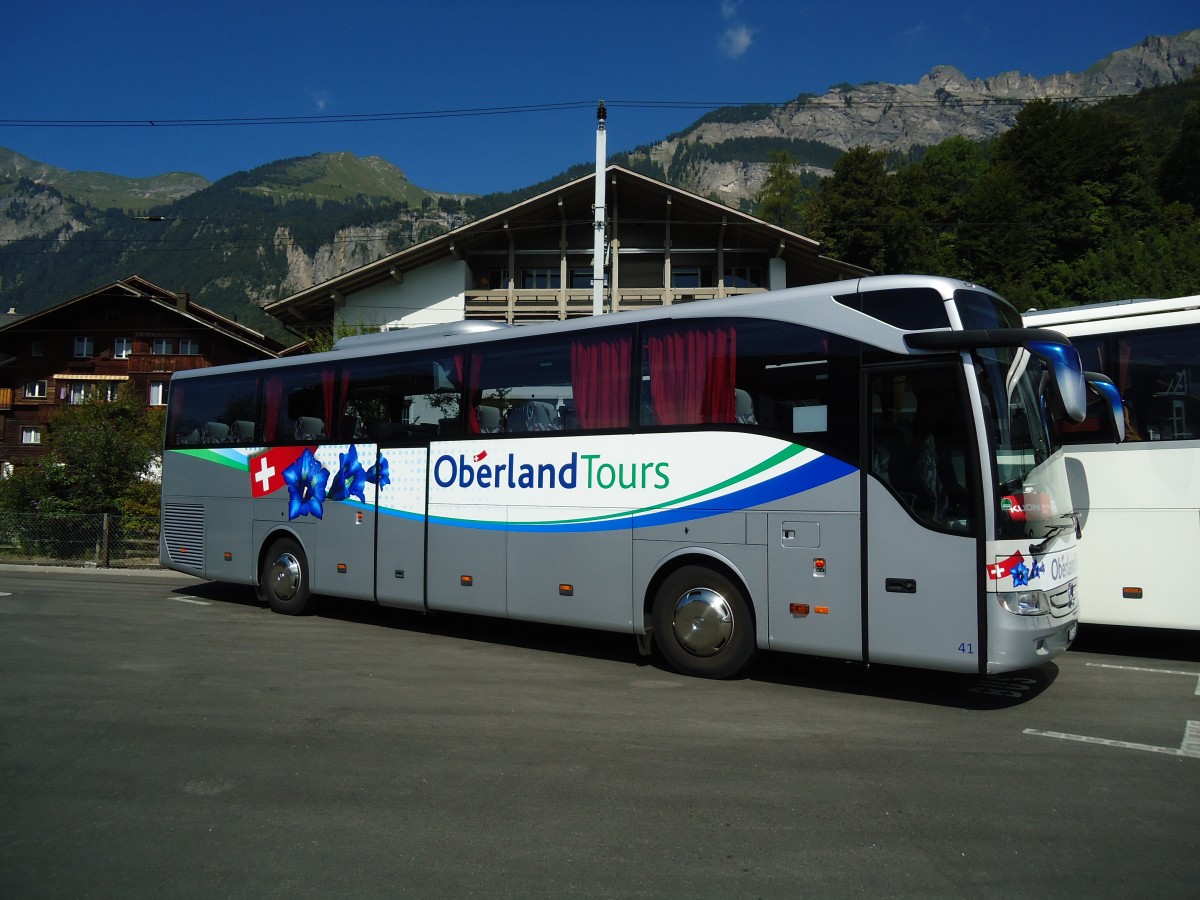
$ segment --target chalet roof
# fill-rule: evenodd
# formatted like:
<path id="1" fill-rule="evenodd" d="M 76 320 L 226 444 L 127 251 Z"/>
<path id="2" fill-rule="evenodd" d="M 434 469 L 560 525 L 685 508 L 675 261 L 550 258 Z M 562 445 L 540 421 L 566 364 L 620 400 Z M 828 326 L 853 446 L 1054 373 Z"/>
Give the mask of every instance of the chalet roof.
<path id="1" fill-rule="evenodd" d="M 559 219 L 559 206 L 591 210 L 594 197 L 594 172 L 552 189 L 513 206 L 417 244 L 292 295 L 265 305 L 263 310 L 288 324 L 298 325 L 319 321 L 332 321 L 336 297 L 358 292 L 449 256 L 461 258 L 476 248 L 494 244 L 497 233 L 507 228 L 519 228 L 524 224 L 543 224 L 549 219 Z M 608 180 L 607 203 L 610 210 L 616 205 L 623 222 L 662 220 L 668 200 L 672 207 L 671 219 L 684 224 L 697 221 L 720 224 L 738 230 L 742 244 L 775 248 L 775 253 L 791 262 L 798 262 L 815 276 L 814 281 L 831 281 L 868 274 L 866 270 L 821 255 L 819 242 L 708 199 L 616 165 L 608 165 L 605 176 Z"/>
<path id="2" fill-rule="evenodd" d="M 281 342 L 194 302 L 187 295 L 167 290 L 138 275 L 132 275 L 47 308 L 24 316 L 0 326 L 0 333 L 37 329 L 42 321 L 74 305 L 100 297 L 140 299 L 150 302 L 250 347 L 277 357 L 285 347 Z"/>

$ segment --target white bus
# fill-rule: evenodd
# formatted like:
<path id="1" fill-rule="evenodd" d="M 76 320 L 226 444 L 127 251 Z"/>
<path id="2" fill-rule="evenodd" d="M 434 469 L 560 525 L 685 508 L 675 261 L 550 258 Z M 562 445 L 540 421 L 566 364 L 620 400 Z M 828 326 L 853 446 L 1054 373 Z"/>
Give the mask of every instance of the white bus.
<path id="1" fill-rule="evenodd" d="M 1048 660 L 1068 647 L 1076 631 L 1076 540 L 1059 430 L 1063 418 L 1083 419 L 1086 389 L 1076 353 L 1059 334 L 1023 328 L 1018 311 L 994 293 L 950 279 L 895 275 L 520 328 L 474 322 L 342 339 L 330 353 L 178 373 L 172 378 L 163 469 L 162 564 L 210 579 L 253 585 L 280 613 L 307 613 L 316 594 L 422 611 L 453 611 L 625 632 L 683 673 L 724 678 L 742 671 L 759 649 L 973 673 L 1017 670 Z"/>
<path id="2" fill-rule="evenodd" d="M 1107 374 L 1121 392 L 1126 412 L 1126 442 L 1114 446 L 1107 416 L 1091 416 L 1065 434 L 1074 503 L 1085 524 L 1086 537 L 1080 548 L 1081 584 L 1086 594 L 1080 620 L 1087 623 L 1200 630 L 1200 596 L 1185 561 L 1200 554 L 1200 295 L 1175 299 L 1141 299 L 1026 313 L 1027 325 L 1053 328 L 1069 336 L 1082 355 L 1084 367 Z"/>

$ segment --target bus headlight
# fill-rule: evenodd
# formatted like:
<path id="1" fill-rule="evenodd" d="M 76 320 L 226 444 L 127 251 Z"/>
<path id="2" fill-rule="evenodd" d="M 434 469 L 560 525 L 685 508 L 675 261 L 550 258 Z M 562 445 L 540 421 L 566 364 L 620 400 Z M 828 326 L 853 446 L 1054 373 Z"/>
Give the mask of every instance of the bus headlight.
<path id="1" fill-rule="evenodd" d="M 1003 592 L 997 593 L 997 599 L 1001 606 L 1009 612 L 1018 615 L 1037 615 L 1049 613 L 1050 609 L 1049 600 L 1045 592 L 1040 590 L 1025 590 L 1027 591 Z"/>

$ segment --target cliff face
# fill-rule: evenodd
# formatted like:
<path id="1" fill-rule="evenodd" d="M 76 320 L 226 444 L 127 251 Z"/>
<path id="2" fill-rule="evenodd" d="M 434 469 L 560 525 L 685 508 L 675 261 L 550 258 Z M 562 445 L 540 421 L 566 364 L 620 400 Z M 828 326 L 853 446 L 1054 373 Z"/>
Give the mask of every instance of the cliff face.
<path id="1" fill-rule="evenodd" d="M 1172 37 L 1150 37 L 1136 46 L 1113 54 L 1083 72 L 1036 78 L 1013 71 L 982 79 L 971 79 L 952 65 L 937 66 L 915 84 L 898 85 L 879 83 L 837 86 L 818 97 L 802 97 L 786 105 L 765 109 L 761 117 L 739 122 L 701 121 L 679 137 L 654 145 L 645 153 L 694 192 L 718 196 L 732 205 L 757 193 L 766 172 L 766 165 L 702 163 L 690 166 L 686 173 L 671 171 L 680 146 L 693 141 L 714 145 L 737 138 L 781 138 L 817 141 L 844 150 L 863 145 L 875 150 L 907 150 L 915 146 L 930 146 L 957 134 L 976 141 L 993 137 L 1012 127 L 1024 101 L 1046 98 L 1080 102 L 1135 93 L 1149 87 L 1179 82 L 1190 76 L 1200 61 L 1200 29 Z"/>
<path id="2" fill-rule="evenodd" d="M 273 241 L 275 249 L 286 256 L 286 275 L 280 282 L 270 284 L 249 299 L 260 304 L 306 289 L 373 262 L 382 257 L 410 245 L 448 231 L 455 224 L 452 217 L 435 207 L 421 212 L 413 212 L 392 220 L 339 229 L 329 243 L 322 244 L 309 253 L 295 241 L 290 226 L 281 225 L 275 230 Z"/>

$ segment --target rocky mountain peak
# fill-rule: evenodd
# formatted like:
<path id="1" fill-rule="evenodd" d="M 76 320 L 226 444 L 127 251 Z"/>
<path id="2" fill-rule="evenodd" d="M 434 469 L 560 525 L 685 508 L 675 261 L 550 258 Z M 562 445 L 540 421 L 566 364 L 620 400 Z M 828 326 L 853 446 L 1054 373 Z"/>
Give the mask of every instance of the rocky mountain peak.
<path id="1" fill-rule="evenodd" d="M 906 151 L 918 146 L 931 146 L 957 134 L 976 141 L 991 138 L 1012 127 L 1025 101 L 1046 98 L 1086 102 L 1090 99 L 1133 94 L 1148 87 L 1179 82 L 1190 76 L 1200 62 L 1200 33 L 1199 29 L 1168 37 L 1149 37 L 1133 47 L 1118 51 L 1080 73 L 1069 72 L 1040 78 L 1013 70 L 985 78 L 971 78 L 951 63 L 936 66 L 914 84 L 867 83 L 858 85 L 837 85 L 818 97 L 804 96 L 782 107 L 766 107 L 759 115 L 706 117 L 689 130 L 640 152 L 663 166 L 671 179 L 700 194 L 719 197 L 734 207 L 755 195 L 768 168 L 762 163 L 696 162 L 694 153 L 685 173 L 672 168 L 683 146 L 698 143 L 713 145 L 734 139 L 771 137 L 821 142 L 843 151 L 859 146 L 880 150 Z"/>

